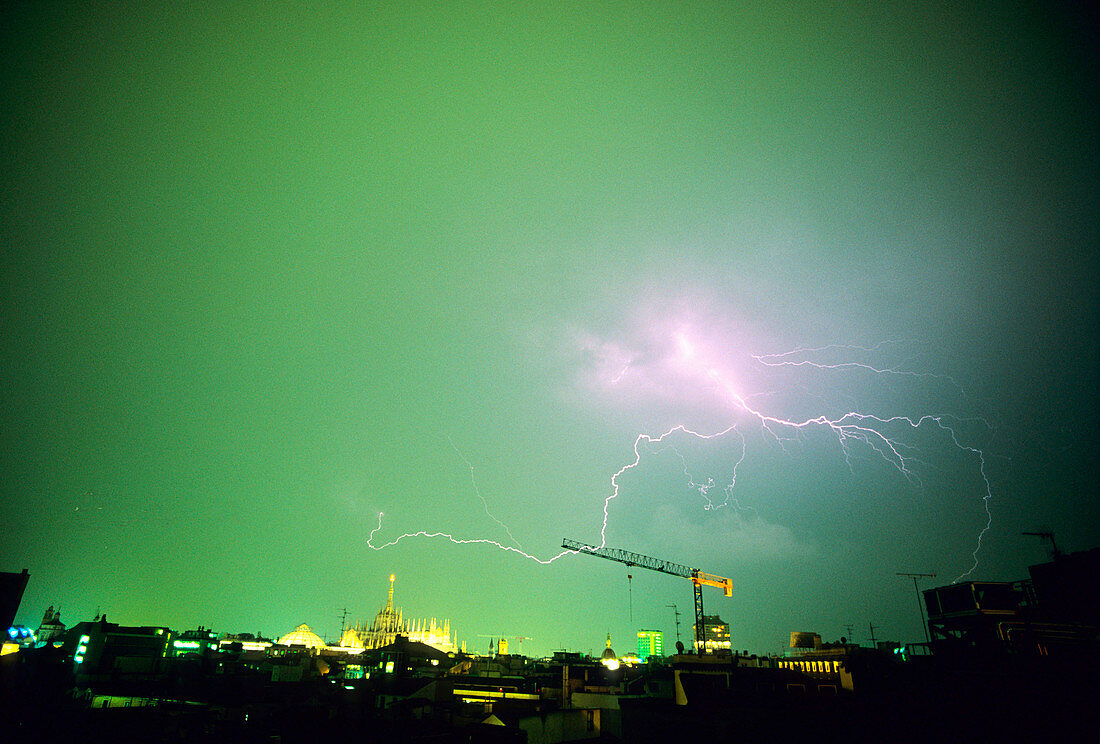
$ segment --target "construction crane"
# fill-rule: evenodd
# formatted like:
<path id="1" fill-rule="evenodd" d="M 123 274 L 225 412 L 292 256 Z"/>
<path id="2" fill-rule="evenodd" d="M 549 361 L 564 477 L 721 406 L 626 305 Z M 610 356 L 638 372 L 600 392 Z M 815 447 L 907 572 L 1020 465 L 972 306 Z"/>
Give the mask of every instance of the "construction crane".
<path id="1" fill-rule="evenodd" d="M 500 654 L 508 654 L 509 639 L 514 640 L 519 643 L 521 654 L 523 641 L 528 640 L 535 640 L 535 638 L 523 636 L 508 636 L 503 634 L 491 635 L 479 634 L 478 638 L 490 638 L 490 648 L 494 647 L 493 641 L 496 641 L 496 652 Z"/>
<path id="2" fill-rule="evenodd" d="M 633 566 L 640 567 L 684 578 L 690 578 L 693 584 L 695 611 L 695 643 L 698 653 L 705 653 L 705 625 L 703 612 L 702 589 L 704 585 L 723 589 L 726 597 L 732 597 L 732 579 L 705 573 L 699 569 L 615 548 L 597 547 L 565 538 L 562 543 L 563 548 L 574 552 L 588 554 Z"/>

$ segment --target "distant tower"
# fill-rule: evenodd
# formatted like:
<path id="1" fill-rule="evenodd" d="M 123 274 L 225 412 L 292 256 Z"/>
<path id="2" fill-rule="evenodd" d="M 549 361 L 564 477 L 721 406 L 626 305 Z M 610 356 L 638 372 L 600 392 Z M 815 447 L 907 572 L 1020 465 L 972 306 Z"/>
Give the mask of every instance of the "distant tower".
<path id="1" fill-rule="evenodd" d="M 406 636 L 410 641 L 424 643 L 447 653 L 456 652 L 456 642 L 450 638 L 450 619 L 444 619 L 441 634 L 439 624 L 436 618 L 424 619 L 411 618 L 407 620 L 403 617 L 403 612 L 395 606 L 394 595 L 395 574 L 390 574 L 388 592 L 385 604 L 366 627 L 358 623 L 344 632 L 341 645 L 350 648 L 376 649 L 394 643 L 398 635 Z"/>
<path id="2" fill-rule="evenodd" d="M 40 644 L 44 645 L 51 642 L 55 639 L 63 638 L 66 628 L 60 619 L 60 609 L 55 611 L 52 605 L 45 611 L 41 624 L 38 629 L 36 636 Z"/>
<path id="3" fill-rule="evenodd" d="M 644 662 L 651 656 L 663 657 L 663 632 L 659 630 L 639 630 L 637 633 L 637 643 L 639 659 Z"/>

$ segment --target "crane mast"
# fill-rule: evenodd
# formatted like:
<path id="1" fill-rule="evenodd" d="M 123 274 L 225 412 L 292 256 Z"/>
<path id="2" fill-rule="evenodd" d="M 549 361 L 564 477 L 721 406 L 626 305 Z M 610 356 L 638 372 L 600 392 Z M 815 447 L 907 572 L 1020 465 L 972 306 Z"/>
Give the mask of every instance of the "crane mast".
<path id="1" fill-rule="evenodd" d="M 589 554 L 627 565 L 640 567 L 692 580 L 694 590 L 696 647 L 699 653 L 705 652 L 705 627 L 703 609 L 702 589 L 704 585 L 723 589 L 725 596 L 732 597 L 732 579 L 703 572 L 699 569 L 617 548 L 594 546 L 565 538 L 562 543 L 562 548 L 579 553 Z"/>

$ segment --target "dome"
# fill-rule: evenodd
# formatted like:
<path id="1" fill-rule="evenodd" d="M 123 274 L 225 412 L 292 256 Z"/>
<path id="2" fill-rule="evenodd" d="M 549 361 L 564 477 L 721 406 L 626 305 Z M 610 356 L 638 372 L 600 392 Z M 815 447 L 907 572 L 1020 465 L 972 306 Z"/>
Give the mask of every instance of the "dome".
<path id="1" fill-rule="evenodd" d="M 601 656 L 601 660 L 615 659 L 616 660 L 618 659 L 617 655 L 611 647 L 611 639 L 609 633 L 606 640 L 606 647 Z"/>
<path id="2" fill-rule="evenodd" d="M 325 642 L 316 634 L 312 630 L 308 625 L 303 623 L 298 626 L 290 633 L 285 635 L 278 639 L 279 645 L 294 646 L 304 646 L 308 648 L 324 649 L 326 646 Z"/>
<path id="3" fill-rule="evenodd" d="M 614 671 L 618 669 L 620 664 L 617 655 L 611 647 L 611 641 L 610 634 L 607 635 L 606 647 L 601 656 L 600 663 L 606 667 L 610 671 Z"/>

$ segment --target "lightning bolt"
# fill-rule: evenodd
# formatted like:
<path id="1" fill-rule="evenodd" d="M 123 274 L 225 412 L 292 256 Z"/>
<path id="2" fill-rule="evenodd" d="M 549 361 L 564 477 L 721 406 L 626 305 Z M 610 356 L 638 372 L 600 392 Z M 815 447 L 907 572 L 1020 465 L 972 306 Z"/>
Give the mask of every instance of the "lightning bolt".
<path id="1" fill-rule="evenodd" d="M 383 512 L 379 512 L 377 525 L 371 532 L 367 541 L 368 546 L 374 550 L 379 551 L 396 545 L 403 540 L 411 538 L 441 538 L 457 545 L 489 545 L 508 552 L 514 553 L 522 557 L 544 565 L 549 565 L 563 556 L 574 551 L 564 550 L 548 559 L 541 559 L 516 547 L 502 544 L 496 541 L 486 538 L 471 538 L 465 539 L 457 538 L 449 533 L 421 531 L 403 534 L 386 543 L 379 545 L 373 543 L 374 537 L 382 528 Z"/>
<path id="2" fill-rule="evenodd" d="M 986 468 L 986 456 L 983 449 L 961 442 L 956 426 L 963 421 L 978 421 L 991 431 L 993 426 L 983 418 L 962 419 L 948 414 L 927 414 L 915 418 L 903 415 L 884 417 L 852 411 L 835 418 L 822 415 L 801 420 L 786 419 L 767 414 L 751 406 L 716 368 L 703 366 L 706 375 L 725 390 L 735 406 L 756 419 L 762 428 L 782 446 L 784 442 L 779 433 L 785 430 L 801 431 L 811 427 L 823 427 L 835 436 L 851 471 L 852 444 L 862 444 L 871 449 L 914 485 L 921 485 L 920 479 L 911 466 L 917 461 L 902 453 L 909 448 L 887 432 L 890 427 L 898 425 L 915 430 L 925 426 L 931 426 L 946 434 L 956 448 L 976 457 L 983 486 L 982 501 L 987 521 L 978 534 L 970 568 L 951 582 L 956 583 L 968 577 L 976 570 L 983 539 L 992 526 L 991 501 L 993 497 L 992 487 Z M 895 368 L 879 368 L 859 362 L 828 364 L 805 359 L 797 360 L 789 357 L 837 349 L 867 351 L 875 351 L 892 342 L 883 342 L 873 347 L 845 347 L 834 345 L 812 349 L 800 349 L 780 354 L 752 355 L 753 359 L 765 366 L 805 366 L 823 370 L 837 370 L 854 369 L 881 375 L 900 375 L 914 377 L 925 377 L 948 382 L 962 393 L 962 387 L 950 376 L 899 370 Z M 691 349 L 691 345 L 680 342 L 680 350 Z"/>
<path id="3" fill-rule="evenodd" d="M 728 431 L 737 435 L 740 445 L 740 454 L 734 462 L 730 481 L 724 485 L 722 490 L 726 498 L 720 503 L 715 503 L 710 497 L 710 492 L 717 485 L 712 477 L 708 477 L 704 482 L 697 482 L 689 470 L 686 458 L 678 449 L 671 445 L 667 448 L 680 460 L 683 473 L 689 488 L 698 491 L 705 503 L 704 510 L 717 509 L 732 505 L 736 508 L 741 508 L 737 500 L 732 496 L 732 492 L 736 485 L 737 471 L 746 456 L 746 443 L 743 435 L 734 427 Z"/>
<path id="4" fill-rule="evenodd" d="M 839 351 L 849 352 L 853 351 L 873 353 L 887 346 L 900 344 L 900 341 L 891 340 L 881 342 L 871 347 L 839 345 L 835 344 L 813 348 L 800 348 L 785 352 L 772 354 L 750 355 L 753 359 L 764 366 L 775 367 L 809 367 L 821 370 L 860 370 L 879 375 L 893 375 L 917 378 L 924 378 L 948 382 L 960 393 L 966 395 L 963 387 L 951 376 L 928 372 L 919 372 L 903 369 L 904 364 L 891 367 L 877 367 L 868 363 L 852 361 L 828 364 L 801 357 L 816 353 Z"/>
<path id="5" fill-rule="evenodd" d="M 822 431 L 834 439 L 849 471 L 855 473 L 853 460 L 861 450 L 875 454 L 915 488 L 923 486 L 917 469 L 926 463 L 917 457 L 915 446 L 907 443 L 901 434 L 932 429 L 958 450 L 975 458 L 982 485 L 981 499 L 986 522 L 978 533 L 970 568 L 953 580 L 954 584 L 970 576 L 977 568 L 983 539 L 991 528 L 993 489 L 987 470 L 987 455 L 981 448 L 964 440 L 958 431 L 963 424 L 977 423 L 992 433 L 991 423 L 979 417 L 965 418 L 946 413 L 884 416 L 850 409 L 838 416 L 823 414 L 798 418 L 785 418 L 749 403 L 762 395 L 743 396 L 729 376 L 700 358 L 696 343 L 683 330 L 674 336 L 679 361 L 722 393 L 732 413 L 748 420 L 764 439 L 775 443 L 790 455 L 788 445 L 811 431 Z M 613 502 L 622 495 L 621 477 L 641 466 L 644 453 L 670 451 L 679 459 L 688 487 L 701 494 L 706 511 L 727 506 L 745 510 L 734 496 L 738 468 L 746 457 L 746 440 L 739 421 L 714 432 L 703 432 L 679 423 L 658 435 L 638 434 L 633 442 L 633 460 L 620 467 L 610 478 L 610 491 L 603 501 L 599 547 L 605 547 Z M 862 361 L 822 362 L 814 355 L 872 353 L 899 342 L 885 341 L 870 347 L 832 345 L 770 354 L 751 355 L 751 359 L 764 368 L 795 367 L 826 373 L 843 372 L 936 380 L 950 385 L 963 394 L 963 389 L 949 376 L 909 370 L 900 366 L 880 367 Z M 721 486 L 725 499 L 717 504 L 710 494 L 718 485 L 711 477 L 697 482 L 673 439 L 715 440 L 732 435 L 738 437 L 739 449 L 729 481 Z M 547 566 L 573 551 L 564 550 L 544 559 L 525 551 L 502 521 L 492 515 L 474 480 L 474 487 L 487 515 L 505 530 L 514 545 L 508 545 L 486 538 L 459 538 L 449 533 L 422 531 L 406 533 L 382 544 L 374 544 L 375 537 L 382 529 L 382 512 L 366 543 L 374 550 L 382 550 L 410 538 L 442 539 L 457 545 L 488 545 Z M 451 445 L 469 468 L 472 480 L 474 468 L 451 440 Z M 627 368 L 613 382 L 620 382 Z"/>
<path id="6" fill-rule="evenodd" d="M 475 469 L 473 465 L 463 454 L 455 444 L 448 434 L 446 438 L 460 459 L 465 463 L 469 470 L 469 477 L 475 493 L 481 502 L 485 513 L 488 517 L 499 525 L 507 534 L 510 539 L 517 547 L 522 549 L 522 545 L 513 535 L 507 525 L 490 512 L 487 501 L 481 493 L 476 481 L 475 474 Z"/>
<path id="7" fill-rule="evenodd" d="M 626 375 L 630 368 L 631 364 L 628 362 L 617 375 L 617 376 L 610 380 L 610 384 L 617 385 Z"/>

